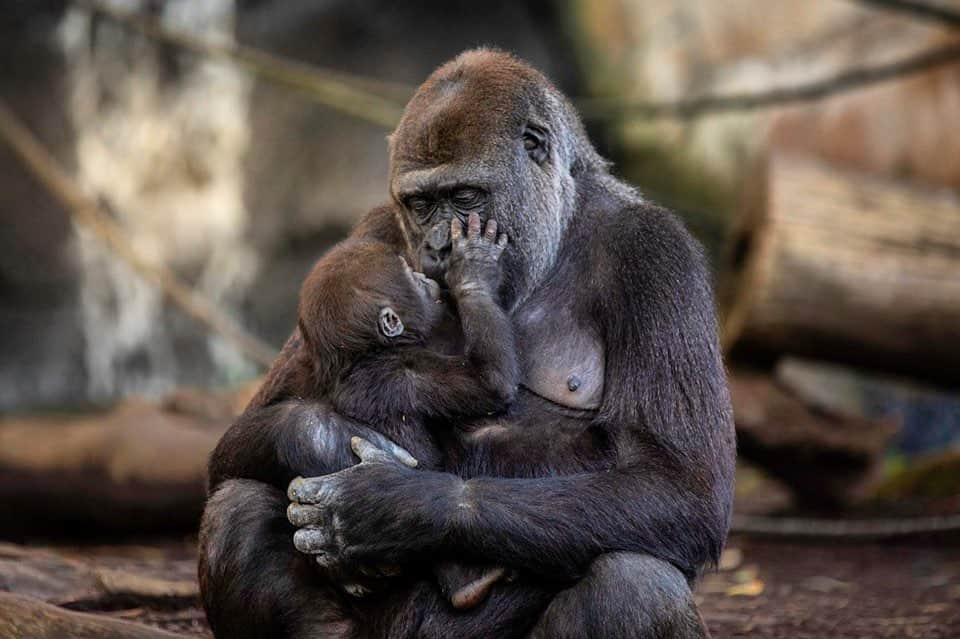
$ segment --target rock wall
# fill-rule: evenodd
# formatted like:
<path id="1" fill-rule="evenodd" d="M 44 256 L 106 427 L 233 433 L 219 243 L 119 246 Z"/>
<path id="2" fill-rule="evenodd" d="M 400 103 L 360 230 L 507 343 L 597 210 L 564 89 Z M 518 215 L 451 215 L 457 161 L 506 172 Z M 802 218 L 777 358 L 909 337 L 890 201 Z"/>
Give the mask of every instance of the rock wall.
<path id="1" fill-rule="evenodd" d="M 278 346 L 293 326 L 298 288 L 311 263 L 370 207 L 387 199 L 386 131 L 315 104 L 302 95 L 248 75 L 226 64 L 194 57 L 69 8 L 69 2 L 16 3 L 0 24 L 0 56 L 0 92 L 23 119 L 121 223 L 141 255 L 168 266 L 256 333 Z M 250 376 L 255 370 L 228 345 L 197 327 L 81 230 L 75 229 L 67 216 L 4 149 L 0 150 L 0 225 L 9 230 L 0 239 L 0 412 L 114 400 L 126 394 L 160 395 L 179 384 L 220 385 Z M 435 1 L 418 3 L 231 0 L 109 0 L 112 5 L 153 15 L 169 26 L 212 38 L 231 39 L 290 58 L 414 87 L 436 66 L 467 47 L 485 44 L 511 49 L 535 63 L 573 94 L 579 92 L 579 71 L 561 33 L 561 18 L 546 3 Z"/>

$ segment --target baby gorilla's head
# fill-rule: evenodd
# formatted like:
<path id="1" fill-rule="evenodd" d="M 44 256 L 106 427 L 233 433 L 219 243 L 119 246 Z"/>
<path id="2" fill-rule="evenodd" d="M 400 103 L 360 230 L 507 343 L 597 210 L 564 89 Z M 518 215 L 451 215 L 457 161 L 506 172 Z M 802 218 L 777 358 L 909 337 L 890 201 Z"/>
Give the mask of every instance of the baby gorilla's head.
<path id="1" fill-rule="evenodd" d="M 315 356 L 353 358 L 377 348 L 399 344 L 422 343 L 436 328 L 443 316 L 440 288 L 436 282 L 412 270 L 407 263 L 386 245 L 370 240 L 349 240 L 336 246 L 317 263 L 302 286 L 299 310 L 299 324 L 302 335 Z"/>

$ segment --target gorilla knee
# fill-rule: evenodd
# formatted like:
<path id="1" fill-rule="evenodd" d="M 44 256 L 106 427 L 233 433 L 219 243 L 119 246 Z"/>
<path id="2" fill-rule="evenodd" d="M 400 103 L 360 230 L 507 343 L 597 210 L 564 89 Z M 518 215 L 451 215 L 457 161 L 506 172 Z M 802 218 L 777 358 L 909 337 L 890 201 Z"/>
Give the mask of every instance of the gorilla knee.
<path id="1" fill-rule="evenodd" d="M 285 576 L 277 573 L 291 563 L 282 549 L 284 545 L 291 546 L 292 529 L 286 531 L 279 526 L 285 523 L 285 501 L 282 492 L 268 485 L 249 480 L 230 480 L 223 483 L 209 499 L 202 519 L 199 543 L 200 547 L 199 578 L 202 600 L 215 637 L 270 636 L 262 632 L 273 629 L 270 617 L 277 598 L 283 596 Z"/>
<path id="2" fill-rule="evenodd" d="M 662 603 L 692 600 L 692 594 L 684 575 L 671 564 L 647 555 L 632 553 L 610 553 L 599 557 L 591 564 L 587 578 L 596 582 L 596 586 L 607 586 L 628 591 L 638 598 L 651 603 Z"/>
<path id="3" fill-rule="evenodd" d="M 208 572 L 217 571 L 222 559 L 235 560 L 239 557 L 256 557 L 254 545 L 275 528 L 279 522 L 286 523 L 285 517 L 287 502 L 282 492 L 268 485 L 248 480 L 230 480 L 223 483 L 209 498 L 202 517 L 200 532 L 201 567 Z"/>
<path id="4" fill-rule="evenodd" d="M 598 623 L 602 624 L 612 622 L 612 634 L 603 636 L 622 636 L 694 639 L 708 636 L 697 609 L 692 592 L 683 574 L 671 564 L 647 555 L 631 553 L 611 553 L 597 558 L 593 563 L 587 576 L 594 601 L 598 602 L 594 614 L 599 613 Z"/>
<path id="5" fill-rule="evenodd" d="M 702 639 L 709 636 L 697 610 L 693 595 L 683 574 L 670 564 L 646 555 L 627 553 L 610 553 L 597 558 L 591 565 L 586 576 L 574 586 L 558 595 L 550 605 L 533 635 L 537 639 L 551 639 L 580 637 L 615 638 L 638 637 L 654 639 Z"/>

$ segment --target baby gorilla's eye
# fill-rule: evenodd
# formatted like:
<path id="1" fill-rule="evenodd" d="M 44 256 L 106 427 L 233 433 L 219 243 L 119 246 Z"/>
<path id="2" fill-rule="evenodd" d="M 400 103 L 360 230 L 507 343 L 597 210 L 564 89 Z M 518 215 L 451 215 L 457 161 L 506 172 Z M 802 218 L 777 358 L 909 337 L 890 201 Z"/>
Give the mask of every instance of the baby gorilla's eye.
<path id="1" fill-rule="evenodd" d="M 473 188 L 462 188 L 455 191 L 452 198 L 455 205 L 458 209 L 471 209 L 476 208 L 484 204 L 485 198 L 484 192 L 479 189 Z"/>

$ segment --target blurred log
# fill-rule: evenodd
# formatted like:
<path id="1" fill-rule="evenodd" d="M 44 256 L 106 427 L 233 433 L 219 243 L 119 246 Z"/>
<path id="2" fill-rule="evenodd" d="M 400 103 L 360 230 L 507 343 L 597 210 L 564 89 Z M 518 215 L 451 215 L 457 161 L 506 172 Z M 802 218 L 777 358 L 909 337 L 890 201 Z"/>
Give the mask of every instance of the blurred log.
<path id="1" fill-rule="evenodd" d="M 866 498 L 873 482 L 878 477 L 882 455 L 896 428 L 891 424 L 841 414 L 808 404 L 777 385 L 770 376 L 748 371 L 735 371 L 729 377 L 740 456 L 788 485 L 796 497 L 799 506 L 817 509 L 834 509 Z"/>
<path id="2" fill-rule="evenodd" d="M 776 154 L 752 181 L 757 189 L 749 195 L 728 254 L 728 277 L 724 285 L 724 344 L 738 355 L 770 357 L 785 352 L 955 383 L 960 360 L 960 216 L 960 200 L 955 195 L 927 191 L 846 171 L 809 159 Z"/>
<path id="3" fill-rule="evenodd" d="M 160 405 L 131 400 L 104 414 L 22 417 L 0 419 L 0 532 L 17 535 L 46 531 L 72 535 L 109 531 L 189 530 L 196 527 L 205 497 L 207 457 L 230 422 L 245 404 L 252 391 L 247 387 L 219 398 L 206 392 L 177 392 Z"/>
<path id="4" fill-rule="evenodd" d="M 183 636 L 158 629 L 113 618 L 66 610 L 31 598 L 10 594 L 0 593 L 0 636 L 11 639 L 174 639 Z"/>
<path id="5" fill-rule="evenodd" d="M 49 603 L 77 610 L 106 610 L 143 605 L 173 609 L 199 605 L 199 590 L 195 574 L 195 561 L 183 561 L 187 568 L 169 561 L 161 564 L 129 560 L 118 566 L 107 567 L 84 560 L 70 559 L 50 551 L 0 543 L 0 591 L 8 591 L 36 598 Z M 170 565 L 175 565 L 181 570 L 171 571 Z"/>

